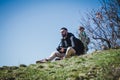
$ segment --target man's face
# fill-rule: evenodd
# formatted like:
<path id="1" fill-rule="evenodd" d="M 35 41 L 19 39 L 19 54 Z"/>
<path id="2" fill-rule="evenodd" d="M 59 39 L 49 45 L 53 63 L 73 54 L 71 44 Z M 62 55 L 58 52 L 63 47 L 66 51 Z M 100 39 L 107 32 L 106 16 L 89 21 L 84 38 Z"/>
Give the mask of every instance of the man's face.
<path id="1" fill-rule="evenodd" d="M 62 36 L 62 37 L 66 37 L 67 35 L 67 31 L 63 29 L 61 30 L 60 31 L 60 32 Z"/>
<path id="2" fill-rule="evenodd" d="M 80 32 L 83 32 L 84 30 L 85 29 L 80 29 Z"/>

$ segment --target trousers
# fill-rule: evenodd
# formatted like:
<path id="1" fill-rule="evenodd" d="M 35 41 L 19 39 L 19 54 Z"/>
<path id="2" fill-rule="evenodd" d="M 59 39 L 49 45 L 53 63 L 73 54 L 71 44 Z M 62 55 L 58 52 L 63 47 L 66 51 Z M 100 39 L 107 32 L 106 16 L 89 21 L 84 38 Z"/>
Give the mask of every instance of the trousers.
<path id="1" fill-rule="evenodd" d="M 50 62 L 51 61 L 57 57 L 61 58 L 66 57 L 64 58 L 68 58 L 74 55 L 75 55 L 76 52 L 75 49 L 71 48 L 73 47 L 68 47 L 66 51 L 66 53 L 61 53 L 57 51 L 52 52 L 51 55 L 47 58 Z"/>

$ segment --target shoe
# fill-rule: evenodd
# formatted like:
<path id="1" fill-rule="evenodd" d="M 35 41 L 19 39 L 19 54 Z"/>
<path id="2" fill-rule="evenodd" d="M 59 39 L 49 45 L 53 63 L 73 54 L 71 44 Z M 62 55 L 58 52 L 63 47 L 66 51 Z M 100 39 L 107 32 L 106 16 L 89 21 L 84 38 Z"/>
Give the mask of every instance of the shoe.
<path id="1" fill-rule="evenodd" d="M 56 58 L 55 61 L 61 60 L 61 58 Z"/>
<path id="2" fill-rule="evenodd" d="M 50 61 L 46 59 L 43 59 L 35 62 L 37 63 L 35 64 L 40 63 L 44 63 Z"/>

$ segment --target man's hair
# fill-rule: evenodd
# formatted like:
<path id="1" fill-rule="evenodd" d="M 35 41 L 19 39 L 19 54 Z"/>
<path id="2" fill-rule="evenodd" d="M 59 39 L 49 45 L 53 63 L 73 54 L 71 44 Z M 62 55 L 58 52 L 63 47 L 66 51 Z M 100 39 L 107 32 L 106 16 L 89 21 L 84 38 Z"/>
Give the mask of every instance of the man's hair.
<path id="1" fill-rule="evenodd" d="M 79 28 L 80 31 L 81 29 L 85 30 L 85 28 L 81 26 Z"/>
<path id="2" fill-rule="evenodd" d="M 64 30 L 68 31 L 67 28 L 63 27 L 59 30 Z"/>

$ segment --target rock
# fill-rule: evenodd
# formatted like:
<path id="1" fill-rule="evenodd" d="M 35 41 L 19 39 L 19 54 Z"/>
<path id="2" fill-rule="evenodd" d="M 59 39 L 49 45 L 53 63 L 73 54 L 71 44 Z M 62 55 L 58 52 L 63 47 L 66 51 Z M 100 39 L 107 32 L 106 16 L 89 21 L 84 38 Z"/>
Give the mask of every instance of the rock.
<path id="1" fill-rule="evenodd" d="M 24 64 L 20 64 L 20 67 L 26 67 L 28 66 Z"/>
<path id="2" fill-rule="evenodd" d="M 4 66 L 2 67 L 4 70 L 8 70 L 10 68 L 8 66 Z"/>
<path id="3" fill-rule="evenodd" d="M 15 70 L 19 68 L 20 67 L 15 66 L 11 66 L 10 69 L 11 70 Z"/>
<path id="4" fill-rule="evenodd" d="M 2 67 L 0 67 L 0 70 L 4 70 L 4 68 Z"/>

